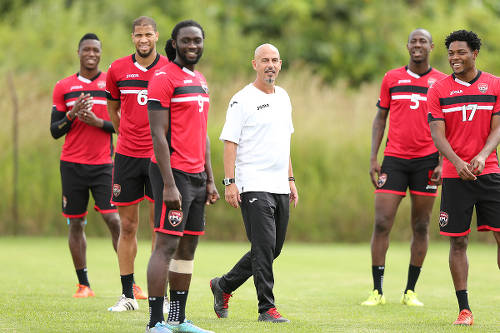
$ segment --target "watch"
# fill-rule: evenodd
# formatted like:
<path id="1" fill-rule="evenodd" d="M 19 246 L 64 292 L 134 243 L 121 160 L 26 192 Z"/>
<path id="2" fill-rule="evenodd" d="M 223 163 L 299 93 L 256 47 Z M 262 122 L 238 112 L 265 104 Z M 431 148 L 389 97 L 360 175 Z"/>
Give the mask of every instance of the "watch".
<path id="1" fill-rule="evenodd" d="M 233 183 L 235 183 L 235 178 L 225 178 L 222 180 L 222 184 L 225 186 L 227 186 Z"/>

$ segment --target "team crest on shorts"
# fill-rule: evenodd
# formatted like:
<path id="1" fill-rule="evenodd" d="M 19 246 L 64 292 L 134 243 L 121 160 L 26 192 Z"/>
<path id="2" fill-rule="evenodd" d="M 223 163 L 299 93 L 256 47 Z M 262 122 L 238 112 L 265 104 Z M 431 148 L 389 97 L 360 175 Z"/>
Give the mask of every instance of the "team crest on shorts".
<path id="1" fill-rule="evenodd" d="M 119 196 L 121 192 L 121 188 L 120 184 L 114 184 L 113 187 L 112 192 L 113 190 L 113 195 L 114 197 L 118 197 Z"/>
<path id="2" fill-rule="evenodd" d="M 380 175 L 377 181 L 377 187 L 379 188 L 383 187 L 387 180 L 387 174 L 384 173 Z"/>
<path id="3" fill-rule="evenodd" d="M 441 210 L 439 218 L 439 223 L 440 227 L 445 227 L 448 223 L 448 219 L 449 217 L 447 213 Z"/>
<path id="4" fill-rule="evenodd" d="M 482 93 L 486 93 L 488 89 L 488 84 L 486 83 L 479 83 L 478 86 L 478 90 Z"/>
<path id="5" fill-rule="evenodd" d="M 66 196 L 63 196 L 62 198 L 62 202 L 63 208 L 66 208 L 67 204 L 68 201 Z"/>
<path id="6" fill-rule="evenodd" d="M 168 214 L 168 220 L 170 224 L 174 227 L 178 226 L 182 221 L 183 215 L 182 211 L 176 210 L 170 210 Z"/>

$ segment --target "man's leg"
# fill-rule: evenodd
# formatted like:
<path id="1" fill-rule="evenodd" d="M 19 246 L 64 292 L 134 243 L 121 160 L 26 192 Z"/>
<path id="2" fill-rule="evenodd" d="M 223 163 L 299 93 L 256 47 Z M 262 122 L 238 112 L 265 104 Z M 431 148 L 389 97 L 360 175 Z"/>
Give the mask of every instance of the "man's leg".
<path id="1" fill-rule="evenodd" d="M 139 208 L 137 204 L 126 206 L 118 206 L 118 210 L 120 218 L 120 232 L 117 246 L 117 250 L 122 287 L 122 294 L 129 298 L 134 298 L 133 290 L 134 276 L 134 263 L 137 252 L 137 240 L 136 236 L 139 220 Z"/>
<path id="2" fill-rule="evenodd" d="M 106 214 L 102 214 L 103 219 L 105 222 L 111 234 L 113 247 L 116 252 L 117 250 L 117 245 L 120 233 L 120 219 L 118 213 L 104 213 Z"/>
<path id="3" fill-rule="evenodd" d="M 495 238 L 497 242 L 497 263 L 500 270 L 500 232 L 493 232 Z"/>
<path id="4" fill-rule="evenodd" d="M 155 246 L 156 236 L 156 232 L 154 232 L 154 226 L 155 222 L 154 213 L 154 202 L 149 202 L 148 207 L 149 205 L 149 223 L 151 228 L 152 238 L 152 251 L 154 250 Z"/>
<path id="5" fill-rule="evenodd" d="M 77 273 L 80 285 L 90 286 L 87 276 L 86 269 L 86 246 L 87 248 L 86 238 L 84 230 L 85 224 L 85 218 L 68 218 L 69 225 L 68 242 L 70 251 L 74 265 L 75 269 Z"/>
<path id="6" fill-rule="evenodd" d="M 467 245 L 468 247 L 468 236 L 461 236 L 459 237 L 450 237 L 450 245 L 449 264 L 454 286 L 456 291 L 460 312 L 464 309 L 470 310 L 468 302 L 467 288 L 468 270 Z"/>
<path id="7" fill-rule="evenodd" d="M 169 270 L 168 268 L 179 242 L 179 237 L 162 233 L 158 233 L 156 243 L 150 258 L 147 270 L 148 289 L 150 312 L 150 318 L 149 327 L 154 327 L 156 323 L 164 321 L 163 310 L 165 287 Z"/>

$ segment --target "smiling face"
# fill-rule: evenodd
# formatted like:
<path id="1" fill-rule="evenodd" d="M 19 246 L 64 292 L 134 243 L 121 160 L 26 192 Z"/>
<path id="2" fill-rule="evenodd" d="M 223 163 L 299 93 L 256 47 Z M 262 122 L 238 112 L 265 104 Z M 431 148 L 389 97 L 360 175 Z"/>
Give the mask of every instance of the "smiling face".
<path id="1" fill-rule="evenodd" d="M 97 40 L 93 39 L 86 39 L 81 42 L 78 51 L 78 55 L 80 59 L 80 65 L 82 70 L 91 71 L 97 69 L 98 65 L 100 61 L 101 53 L 101 42 Z"/>
<path id="2" fill-rule="evenodd" d="M 158 36 L 159 36 L 158 32 L 154 30 L 153 26 L 149 25 L 138 25 L 134 27 L 134 31 L 132 34 L 132 40 L 136 48 L 136 52 L 140 57 L 145 58 L 152 54 L 155 49 L 156 43 L 158 40 Z"/>
<path id="3" fill-rule="evenodd" d="M 256 49 L 255 53 L 254 58 L 252 62 L 253 67 L 257 74 L 256 83 L 258 84 L 262 84 L 265 86 L 273 86 L 278 75 L 281 69 L 282 61 L 280 58 L 279 52 L 277 48 L 270 44 L 263 44 Z"/>
<path id="4" fill-rule="evenodd" d="M 172 45 L 176 50 L 177 58 L 176 56 L 176 61 L 182 65 L 188 67 L 193 66 L 198 62 L 202 55 L 204 46 L 203 35 L 202 31 L 198 27 L 192 26 L 188 26 L 180 29 L 178 32 L 176 40 L 172 40 Z"/>
<path id="5" fill-rule="evenodd" d="M 477 50 L 472 51 L 468 45 L 466 41 L 455 41 L 450 44 L 448 51 L 448 60 L 451 67 L 455 75 L 463 77 L 467 76 L 470 73 L 475 71 L 475 61 L 478 54 Z"/>
<path id="6" fill-rule="evenodd" d="M 427 62 L 430 54 L 434 46 L 432 39 L 429 33 L 425 30 L 421 29 L 417 29 L 410 34 L 407 45 L 411 61 L 418 64 L 418 63 Z"/>

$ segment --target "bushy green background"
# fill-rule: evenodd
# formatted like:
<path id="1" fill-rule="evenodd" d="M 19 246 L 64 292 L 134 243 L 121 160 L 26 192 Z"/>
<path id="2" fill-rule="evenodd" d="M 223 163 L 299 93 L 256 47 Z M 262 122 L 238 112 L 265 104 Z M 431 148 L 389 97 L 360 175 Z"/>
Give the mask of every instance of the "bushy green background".
<path id="1" fill-rule="evenodd" d="M 113 60 L 135 51 L 130 40 L 131 22 L 140 15 L 152 16 L 157 22 L 160 35 L 158 50 L 163 53 L 163 46 L 176 22 L 189 18 L 199 21 L 206 31 L 205 52 L 198 68 L 207 77 L 211 93 L 209 132 L 212 143 L 212 161 L 220 193 L 223 196 L 222 144 L 218 139 L 224 120 L 227 103 L 234 93 L 254 78 L 250 62 L 255 46 L 265 42 L 274 43 L 280 50 L 285 65 L 277 83 L 289 91 L 294 108 L 295 133 L 292 139 L 292 156 L 300 197 L 299 206 L 292 211 L 289 239 L 309 241 L 369 241 L 373 218 L 373 189 L 368 176 L 371 129 L 380 81 L 384 71 L 408 63 L 408 55 L 405 45 L 409 31 L 419 27 L 427 28 L 433 35 L 436 46 L 431 58 L 432 66 L 449 73 L 443 40 L 449 32 L 462 28 L 474 30 L 483 40 L 477 67 L 495 74 L 500 73 L 498 57 L 500 46 L 500 4 L 493 0 L 405 0 L 386 1 L 364 0 L 226 0 L 141 1 L 57 0 L 3 0 L 0 4 L 0 81 L 2 120 L 0 124 L 0 234 L 66 234 L 65 222 L 60 213 L 59 157 L 62 140 L 54 141 L 49 132 L 52 89 L 56 81 L 78 70 L 77 42 L 84 33 L 95 32 L 103 42 L 103 53 L 100 66 L 104 71 Z M 245 238 L 239 212 L 222 201 L 207 209 L 207 238 L 239 240 Z M 12 217 L 13 170 L 12 123 L 13 106 L 11 88 L 15 90 L 19 103 L 20 134 L 19 195 L 19 223 L 14 223 Z M 409 239 L 409 200 L 404 200 L 392 235 L 392 239 Z M 92 235 L 106 235 L 106 230 L 98 215 L 90 211 L 87 232 Z M 437 239 L 437 207 L 436 203 L 430 236 Z M 149 234 L 144 206 L 140 236 Z M 14 87 L 6 83 L 9 72 L 13 76 Z"/>

